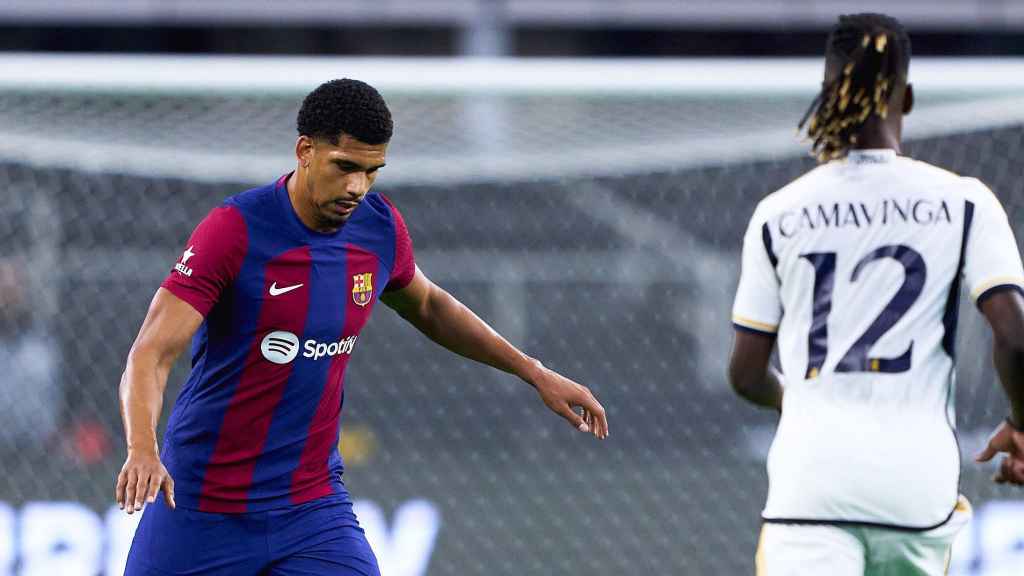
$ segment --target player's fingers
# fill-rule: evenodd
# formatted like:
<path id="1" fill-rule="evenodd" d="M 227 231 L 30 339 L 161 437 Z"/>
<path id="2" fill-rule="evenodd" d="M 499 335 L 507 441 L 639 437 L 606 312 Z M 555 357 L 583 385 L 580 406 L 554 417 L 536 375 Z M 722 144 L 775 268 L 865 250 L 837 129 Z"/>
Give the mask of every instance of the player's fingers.
<path id="1" fill-rule="evenodd" d="M 579 414 L 566 402 L 560 402 L 554 409 L 557 413 L 567 420 L 573 427 L 582 432 L 589 432 L 589 428 L 586 423 L 583 417 Z"/>
<path id="2" fill-rule="evenodd" d="M 994 447 L 992 442 L 989 442 L 983 451 L 976 456 L 976 461 L 980 463 L 989 461 L 1000 451 Z"/>
<path id="3" fill-rule="evenodd" d="M 608 430 L 607 418 L 605 410 L 589 390 L 587 390 L 581 402 L 584 408 L 593 417 L 592 429 L 598 438 L 606 438 Z"/>
<path id="4" fill-rule="evenodd" d="M 122 502 L 128 514 L 132 514 L 134 510 L 134 504 L 135 496 L 138 480 L 138 472 L 133 468 L 127 472 L 123 498 Z"/>
<path id="5" fill-rule="evenodd" d="M 166 504 L 173 510 L 176 506 L 174 496 L 174 481 L 168 473 L 164 478 L 161 487 L 163 490 Z"/>
<path id="6" fill-rule="evenodd" d="M 115 500 L 121 509 L 124 509 L 124 493 L 128 478 L 127 470 L 122 469 L 118 476 L 115 487 L 115 492 L 114 494 Z"/>
<path id="7" fill-rule="evenodd" d="M 148 482 L 145 500 L 148 504 L 154 502 L 160 490 L 163 479 L 162 474 L 157 473 L 151 476 Z"/>
<path id="8" fill-rule="evenodd" d="M 1009 481 L 1016 485 L 1020 485 L 1024 484 L 1024 461 L 1017 458 L 1007 458 L 1010 462 L 1009 466 L 1010 470 Z"/>
<path id="9" fill-rule="evenodd" d="M 142 509 L 151 476 L 151 474 L 147 472 L 143 472 L 139 474 L 136 489 L 134 495 L 134 499 L 129 501 L 129 505 L 133 505 L 135 511 L 141 511 Z"/>
<path id="10" fill-rule="evenodd" d="M 585 410 L 587 417 L 587 423 L 591 433 L 597 438 L 601 438 L 601 432 L 599 428 L 598 421 L 595 414 L 589 410 Z"/>
<path id="11" fill-rule="evenodd" d="M 1003 484 L 1009 481 L 1010 462 L 1010 458 L 1004 458 L 1000 463 L 997 471 L 991 479 L 998 484 Z"/>
<path id="12" fill-rule="evenodd" d="M 1007 457 L 1000 462 L 998 472 L 994 475 L 993 480 L 997 483 L 1002 484 L 1012 482 L 1013 478 L 1013 458 Z"/>

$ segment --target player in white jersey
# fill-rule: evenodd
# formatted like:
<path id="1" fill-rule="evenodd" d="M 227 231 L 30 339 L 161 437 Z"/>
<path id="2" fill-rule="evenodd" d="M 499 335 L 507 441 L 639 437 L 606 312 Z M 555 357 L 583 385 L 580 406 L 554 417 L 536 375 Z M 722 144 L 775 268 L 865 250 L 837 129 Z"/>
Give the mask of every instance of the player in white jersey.
<path id="1" fill-rule="evenodd" d="M 910 47 L 906 32 L 895 19 L 873 13 L 841 17 L 828 40 L 824 88 L 809 112 L 809 133 L 821 165 L 765 199 L 757 206 L 744 239 L 741 277 L 733 311 L 736 334 L 730 369 L 732 387 L 749 401 L 781 411 L 781 419 L 768 457 L 769 491 L 757 561 L 758 576 L 941 575 L 945 571 L 954 534 L 970 519 L 970 506 L 958 492 L 960 455 L 955 433 L 953 402 L 956 322 L 962 282 L 994 328 L 996 364 L 1011 400 L 1011 416 L 997 432 L 983 457 L 1008 452 L 997 480 L 1024 483 L 1024 271 L 1016 241 L 1001 203 L 982 183 L 900 155 L 902 116 L 913 108 L 913 92 L 907 81 Z M 782 372 L 770 367 L 770 357 L 777 342 Z"/>

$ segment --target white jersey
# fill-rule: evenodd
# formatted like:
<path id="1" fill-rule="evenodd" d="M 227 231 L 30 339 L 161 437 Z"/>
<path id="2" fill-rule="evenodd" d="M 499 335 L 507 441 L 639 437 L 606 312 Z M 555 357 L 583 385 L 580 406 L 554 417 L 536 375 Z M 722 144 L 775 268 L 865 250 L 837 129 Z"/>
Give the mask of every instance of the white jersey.
<path id="1" fill-rule="evenodd" d="M 924 529 L 938 526 L 950 518 L 958 500 L 960 456 L 954 429 L 953 396 L 956 322 L 961 281 L 965 282 L 976 302 L 1000 290 L 1024 288 L 1024 271 L 1014 235 L 1000 202 L 983 184 L 885 150 L 853 151 L 847 159 L 823 164 L 759 203 L 744 239 L 742 273 L 733 312 L 736 329 L 776 333 L 785 388 L 782 415 L 768 459 L 769 497 L 762 516 L 768 521 L 850 522 Z"/>

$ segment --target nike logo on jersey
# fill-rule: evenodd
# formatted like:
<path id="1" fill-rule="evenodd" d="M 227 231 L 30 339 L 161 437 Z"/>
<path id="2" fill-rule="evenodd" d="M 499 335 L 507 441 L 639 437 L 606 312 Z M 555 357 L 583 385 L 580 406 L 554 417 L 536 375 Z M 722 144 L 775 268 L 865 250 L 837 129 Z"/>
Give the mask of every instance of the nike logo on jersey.
<path id="1" fill-rule="evenodd" d="M 278 288 L 275 281 L 269 289 L 270 296 L 276 296 L 281 295 L 294 290 L 302 286 L 302 283 L 290 286 Z"/>

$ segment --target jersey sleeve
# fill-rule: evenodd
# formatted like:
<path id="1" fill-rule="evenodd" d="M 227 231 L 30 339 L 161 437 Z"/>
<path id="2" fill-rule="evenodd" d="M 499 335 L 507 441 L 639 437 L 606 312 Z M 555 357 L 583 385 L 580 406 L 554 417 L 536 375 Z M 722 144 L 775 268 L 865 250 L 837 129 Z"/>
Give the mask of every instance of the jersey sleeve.
<path id="1" fill-rule="evenodd" d="M 247 249 L 247 229 L 243 217 L 235 207 L 221 206 L 211 211 L 193 231 L 182 254 L 161 286 L 189 304 L 205 317 L 217 301 L 225 288 L 231 284 L 239 272 Z"/>
<path id="2" fill-rule="evenodd" d="M 383 197 L 388 204 L 392 212 L 395 230 L 395 255 L 389 281 L 383 291 L 390 291 L 399 290 L 409 285 L 414 278 L 416 267 L 412 241 L 403 217 L 388 197 Z"/>
<path id="3" fill-rule="evenodd" d="M 775 268 L 777 260 L 773 248 L 770 230 L 756 210 L 745 234 L 743 242 L 740 279 L 733 308 L 732 320 L 736 329 L 757 333 L 776 334 L 782 315 L 782 310 L 779 279 Z"/>
<path id="4" fill-rule="evenodd" d="M 967 234 L 964 258 L 964 279 L 974 302 L 980 306 L 987 297 L 1004 290 L 1012 289 L 1024 292 L 1024 270 L 1018 245 L 1007 215 L 998 198 L 982 185 L 977 184 L 985 189 L 977 196 L 971 224 Z"/>

